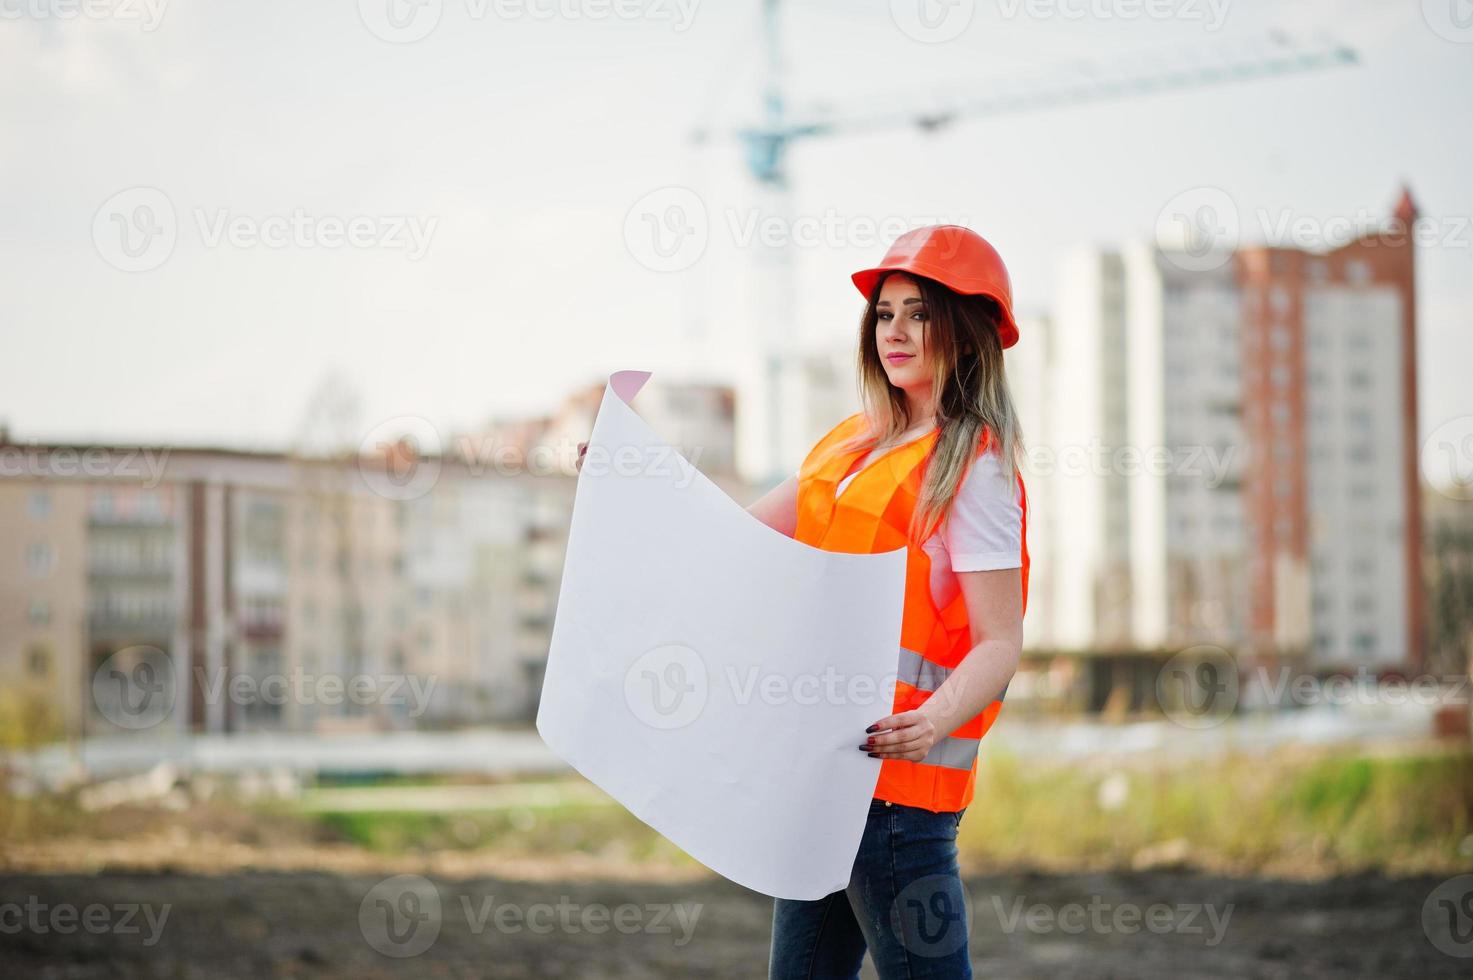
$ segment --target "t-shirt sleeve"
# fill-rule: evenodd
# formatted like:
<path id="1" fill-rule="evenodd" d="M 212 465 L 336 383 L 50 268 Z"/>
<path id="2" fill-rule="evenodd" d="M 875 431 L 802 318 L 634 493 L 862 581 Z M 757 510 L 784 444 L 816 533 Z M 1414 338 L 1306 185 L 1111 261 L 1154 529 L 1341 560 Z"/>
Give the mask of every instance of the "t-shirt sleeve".
<path id="1" fill-rule="evenodd" d="M 944 541 L 950 556 L 952 570 L 956 572 L 994 570 L 1021 567 L 1022 508 L 1020 504 L 1018 483 L 1005 473 L 1000 455 L 994 451 L 987 451 L 976 458 L 958 490 L 946 520 Z"/>

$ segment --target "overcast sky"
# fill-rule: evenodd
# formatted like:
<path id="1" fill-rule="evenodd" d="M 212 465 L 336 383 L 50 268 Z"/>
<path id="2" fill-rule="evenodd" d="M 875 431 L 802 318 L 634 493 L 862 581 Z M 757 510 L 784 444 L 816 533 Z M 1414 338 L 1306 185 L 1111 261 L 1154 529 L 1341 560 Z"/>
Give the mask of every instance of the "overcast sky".
<path id="1" fill-rule="evenodd" d="M 1422 432 L 1472 412 L 1473 212 L 1473 26 L 1459 28 L 1453 0 L 1159 0 L 1166 17 L 1139 16 L 1137 0 L 953 1 L 947 20 L 920 21 L 905 0 L 814 0 L 784 6 L 784 43 L 793 108 L 825 106 L 854 115 L 937 104 L 937 93 L 985 93 L 1071 78 L 1082 58 L 1116 72 L 1157 51 L 1235 52 L 1279 29 L 1312 47 L 1323 32 L 1358 49 L 1359 66 L 1200 90 L 964 121 L 933 135 L 890 128 L 802 142 L 790 158 L 795 213 L 837 229 L 837 239 L 798 246 L 794 308 L 763 302 L 746 231 L 761 202 L 730 139 L 692 146 L 693 127 L 724 134 L 756 117 L 761 51 L 757 0 L 620 0 L 632 16 L 611 15 L 609 0 L 460 0 L 219 3 L 103 0 L 85 17 L 67 0 L 2 0 L 0 11 L 0 416 L 20 439 L 176 442 L 283 448 L 296 438 L 311 391 L 333 370 L 362 393 L 364 426 L 407 414 L 453 429 L 552 406 L 571 388 L 624 368 L 655 369 L 658 378 L 715 376 L 758 332 L 778 324 L 812 340 L 850 337 L 861 307 L 847 274 L 880 258 L 872 222 L 958 220 L 986 235 L 1006 257 L 1023 311 L 1047 312 L 1064 250 L 1152 235 L 1162 209 L 1181 194 L 1226 193 L 1248 242 L 1262 240 L 1261 216 L 1353 221 L 1385 214 L 1408 182 L 1438 240 L 1419 252 Z M 701 249 L 665 255 L 651 249 L 646 225 L 694 198 L 708 223 Z"/>

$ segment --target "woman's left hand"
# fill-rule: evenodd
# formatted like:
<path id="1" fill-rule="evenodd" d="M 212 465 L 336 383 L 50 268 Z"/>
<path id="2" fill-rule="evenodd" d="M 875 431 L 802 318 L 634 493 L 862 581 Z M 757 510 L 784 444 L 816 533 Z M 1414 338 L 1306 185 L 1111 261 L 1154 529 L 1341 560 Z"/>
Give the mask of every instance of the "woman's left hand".
<path id="1" fill-rule="evenodd" d="M 873 757 L 911 761 L 921 761 L 940 737 L 930 718 L 920 710 L 910 710 L 882 718 L 869 728 L 866 743 L 859 746 Z"/>

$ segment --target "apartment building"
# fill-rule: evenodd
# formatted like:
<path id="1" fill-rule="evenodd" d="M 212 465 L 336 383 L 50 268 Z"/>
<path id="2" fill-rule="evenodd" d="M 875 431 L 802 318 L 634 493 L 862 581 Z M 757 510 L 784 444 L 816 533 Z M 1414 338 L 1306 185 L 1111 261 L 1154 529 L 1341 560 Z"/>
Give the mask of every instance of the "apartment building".
<path id="1" fill-rule="evenodd" d="M 1078 251 L 1064 262 L 1043 376 L 1060 397 L 1045 401 L 1041 428 L 1055 469 L 1043 483 L 1056 559 L 1042 571 L 1053 599 L 1050 645 L 1064 652 L 1172 651 L 1204 643 L 1263 658 L 1295 657 L 1312 670 L 1396 668 L 1419 664 L 1425 648 L 1416 434 L 1414 255 L 1410 237 L 1371 233 L 1332 251 L 1248 245 L 1217 256 L 1176 253 L 1143 243 Z M 1404 192 L 1390 220 L 1393 229 L 1415 221 L 1416 208 Z"/>
<path id="2" fill-rule="evenodd" d="M 549 417 L 514 420 L 450 438 L 445 453 L 421 457 L 407 440 L 365 454 L 326 459 L 220 449 L 0 444 L 0 686 L 31 730 L 90 735 L 118 731 L 343 731 L 529 720 L 535 713 L 551 632 L 574 496 L 576 443 L 587 438 L 602 392 L 602 385 L 577 392 Z M 678 382 L 652 386 L 638 396 L 639 410 L 726 492 L 743 503 L 755 493 L 734 474 L 734 396 L 723 386 Z"/>
<path id="3" fill-rule="evenodd" d="M 409 500 L 385 497 L 368 478 L 382 460 L 304 460 L 281 454 L 151 448 L 162 463 L 154 479 L 128 473 L 118 460 L 138 454 L 138 448 L 9 445 L 0 452 L 27 465 L 4 467 L 0 487 L 0 684 L 32 724 L 60 733 L 93 734 L 144 728 L 151 731 L 360 730 L 531 717 L 550 630 L 572 488 L 568 476 L 503 478 L 448 464 L 429 493 Z M 80 474 L 74 461 L 90 452 L 96 465 Z"/>

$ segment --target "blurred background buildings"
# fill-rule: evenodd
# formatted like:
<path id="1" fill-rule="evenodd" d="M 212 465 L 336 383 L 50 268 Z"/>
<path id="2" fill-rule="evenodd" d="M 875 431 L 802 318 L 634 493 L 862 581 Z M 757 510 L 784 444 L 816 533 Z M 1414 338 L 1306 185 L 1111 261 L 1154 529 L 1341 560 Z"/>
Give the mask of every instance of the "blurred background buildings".
<path id="1" fill-rule="evenodd" d="M 1468 506 L 1436 499 L 1435 527 L 1424 520 L 1417 458 L 1414 248 L 1362 240 L 1328 252 L 1249 246 L 1218 253 L 1131 242 L 1065 256 L 1053 311 L 1022 319 L 1022 341 L 1006 359 L 1025 426 L 1033 565 L 1022 698 L 1066 709 L 1152 711 L 1155 676 L 1163 660 L 1198 645 L 1231 653 L 1241 665 L 1289 663 L 1308 673 L 1425 671 L 1433 619 L 1442 669 L 1467 669 Z M 0 685 L 30 701 L 56 735 L 114 731 L 122 688 L 98 682 L 99 672 L 136 670 L 153 649 L 167 655 L 178 702 L 167 723 L 180 732 L 361 731 L 530 721 L 535 711 L 555 608 L 575 482 L 571 462 L 599 407 L 601 383 L 571 393 L 551 416 L 509 419 L 445 440 L 372 442 L 336 455 L 199 448 L 33 444 L 7 432 L 0 492 Z M 635 402 L 651 425 L 743 505 L 768 488 L 738 474 L 742 393 L 725 384 L 656 381 Z M 803 448 L 856 405 L 851 350 L 798 358 L 778 457 L 791 473 Z M 435 679 L 422 704 L 219 696 L 222 682 L 264 692 L 283 677 Z M 1411 223 L 1417 207 L 1404 189 L 1387 222 Z M 84 474 L 130 470 L 152 477 L 92 479 Z"/>

